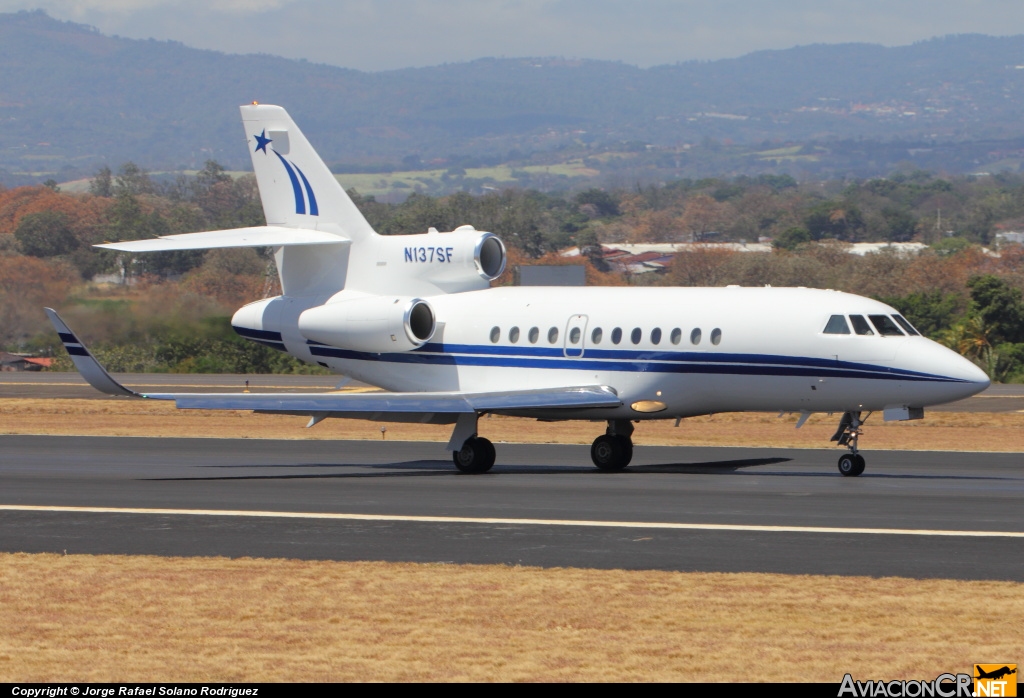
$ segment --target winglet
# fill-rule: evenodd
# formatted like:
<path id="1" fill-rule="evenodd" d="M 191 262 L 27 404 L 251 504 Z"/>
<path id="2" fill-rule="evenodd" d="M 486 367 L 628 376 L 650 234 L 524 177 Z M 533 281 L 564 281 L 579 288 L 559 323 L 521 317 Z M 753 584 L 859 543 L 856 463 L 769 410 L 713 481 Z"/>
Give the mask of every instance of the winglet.
<path id="1" fill-rule="evenodd" d="M 106 394 L 139 397 L 143 396 L 123 386 L 112 378 L 54 310 L 50 308 L 43 308 L 49 318 L 78 371 L 92 387 Z"/>

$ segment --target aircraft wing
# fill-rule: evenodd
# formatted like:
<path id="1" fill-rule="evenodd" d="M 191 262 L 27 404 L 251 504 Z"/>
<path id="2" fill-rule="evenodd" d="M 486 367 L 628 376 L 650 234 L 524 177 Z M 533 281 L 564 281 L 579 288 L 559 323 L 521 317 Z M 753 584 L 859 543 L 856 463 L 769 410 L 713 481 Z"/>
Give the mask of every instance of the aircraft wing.
<path id="1" fill-rule="evenodd" d="M 144 394 L 129 389 L 119 383 L 107 372 L 53 309 L 45 308 L 46 312 L 81 375 L 96 389 L 107 394 L 162 400 L 173 400 L 180 409 L 201 409 L 250 410 L 258 412 L 361 418 L 382 415 L 449 415 L 470 414 L 489 411 L 615 407 L 623 404 L 613 390 L 606 386 L 571 386 L 545 389 L 478 393 L 454 392 L 424 392 L 402 393 L 382 392 L 360 393 L 172 393 Z"/>
<path id="2" fill-rule="evenodd" d="M 348 244 L 351 240 L 331 233 L 308 229 L 288 228 L 277 226 L 260 226 L 254 227 L 172 235 L 143 240 L 101 244 L 95 246 L 101 248 L 131 252 L 145 252 L 242 247 L 268 247 L 323 244 Z"/>
<path id="3" fill-rule="evenodd" d="M 601 386 L 565 387 L 564 388 L 486 393 L 444 392 L 422 392 L 402 393 L 386 392 L 352 393 L 333 392 L 325 393 L 205 393 L 141 394 L 145 398 L 175 401 L 177 407 L 183 409 L 252 410 L 262 412 L 311 414 L 316 413 L 405 413 L 464 414 L 487 411 L 551 408 L 608 407 L 621 405 L 621 401 L 609 388 Z"/>

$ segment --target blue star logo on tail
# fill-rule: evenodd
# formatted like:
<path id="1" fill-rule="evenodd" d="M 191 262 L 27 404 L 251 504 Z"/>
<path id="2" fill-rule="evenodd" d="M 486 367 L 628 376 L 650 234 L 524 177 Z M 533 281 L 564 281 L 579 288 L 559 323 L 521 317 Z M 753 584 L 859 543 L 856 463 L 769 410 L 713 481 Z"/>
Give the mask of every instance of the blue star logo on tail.
<path id="1" fill-rule="evenodd" d="M 262 151 L 267 154 L 266 146 L 272 142 L 272 140 L 265 137 L 266 132 L 265 128 L 261 134 L 254 134 L 257 144 L 254 152 Z"/>

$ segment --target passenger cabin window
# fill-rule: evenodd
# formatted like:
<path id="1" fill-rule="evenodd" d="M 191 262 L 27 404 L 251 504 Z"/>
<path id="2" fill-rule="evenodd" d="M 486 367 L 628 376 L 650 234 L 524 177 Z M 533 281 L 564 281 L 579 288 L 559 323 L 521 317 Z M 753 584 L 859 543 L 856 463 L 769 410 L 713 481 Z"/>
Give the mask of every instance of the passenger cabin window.
<path id="1" fill-rule="evenodd" d="M 550 344 L 554 344 L 558 341 L 559 332 L 557 327 L 551 327 L 548 332 L 547 337 Z"/>
<path id="2" fill-rule="evenodd" d="M 635 345 L 640 343 L 642 336 L 642 332 L 640 328 L 634 328 L 631 334 L 631 342 Z"/>
<path id="3" fill-rule="evenodd" d="M 572 345 L 578 344 L 581 338 L 581 331 L 579 327 L 574 327 L 570 330 L 569 337 L 569 341 Z"/>
<path id="4" fill-rule="evenodd" d="M 909 335 L 914 336 L 920 336 L 920 333 L 902 316 L 897 314 L 893 316 L 896 321 Z"/>
<path id="5" fill-rule="evenodd" d="M 681 342 L 682 332 L 680 328 L 674 328 L 671 333 L 670 338 L 672 344 L 677 345 Z"/>
<path id="6" fill-rule="evenodd" d="M 693 345 L 699 345 L 701 338 L 702 334 L 700 328 L 696 328 L 691 331 L 690 340 Z"/>
<path id="7" fill-rule="evenodd" d="M 512 327 L 509 332 L 509 341 L 513 344 L 517 343 L 520 337 L 520 329 L 517 327 Z"/>
<path id="8" fill-rule="evenodd" d="M 491 329 L 490 334 L 490 340 L 492 343 L 496 343 L 499 341 L 501 332 L 499 327 L 496 326 Z"/>
<path id="9" fill-rule="evenodd" d="M 842 315 L 832 315 L 829 319 L 823 331 L 826 334 L 832 334 L 849 335 L 851 332 L 845 317 Z"/>
<path id="10" fill-rule="evenodd" d="M 613 344 L 617 345 L 621 342 L 622 336 L 622 332 L 621 328 L 615 327 L 611 334 L 611 340 Z"/>
<path id="11" fill-rule="evenodd" d="M 903 332 L 896 323 L 888 315 L 870 315 L 869 318 L 875 327 L 882 336 L 904 336 Z"/>
<path id="12" fill-rule="evenodd" d="M 591 339 L 593 344 L 599 344 L 602 340 L 603 336 L 603 332 L 602 328 L 598 327 L 593 330 Z"/>
<path id="13" fill-rule="evenodd" d="M 652 344 L 657 345 L 660 343 L 662 336 L 662 330 L 659 328 L 654 328 L 651 333 L 651 340 Z"/>
<path id="14" fill-rule="evenodd" d="M 857 335 L 874 335 L 874 332 L 864 317 L 859 315 L 851 315 L 850 318 L 854 330 Z"/>
<path id="15" fill-rule="evenodd" d="M 712 344 L 716 346 L 720 344 L 722 335 L 722 331 L 718 328 L 714 328 L 711 333 L 711 340 Z"/>
<path id="16" fill-rule="evenodd" d="M 529 331 L 528 336 L 529 342 L 532 344 L 536 344 L 539 338 L 539 328 L 533 326 Z"/>

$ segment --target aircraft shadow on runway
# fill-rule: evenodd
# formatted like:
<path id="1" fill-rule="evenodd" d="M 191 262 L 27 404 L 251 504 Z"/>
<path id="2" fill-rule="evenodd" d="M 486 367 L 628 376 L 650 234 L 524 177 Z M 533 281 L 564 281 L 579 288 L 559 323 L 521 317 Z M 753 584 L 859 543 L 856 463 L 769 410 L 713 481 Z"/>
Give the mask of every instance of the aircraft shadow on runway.
<path id="1" fill-rule="evenodd" d="M 248 465 L 208 465 L 201 468 L 238 469 L 266 468 L 281 469 L 327 469 L 368 468 L 379 472 L 283 473 L 268 475 L 249 474 L 197 477 L 142 478 L 149 481 L 244 480 L 325 479 L 343 479 L 438 476 L 463 476 L 447 461 L 431 460 L 369 464 L 270 464 Z M 679 463 L 640 465 L 629 467 L 623 474 L 685 474 L 730 473 L 749 467 L 790 462 L 791 458 L 774 457 L 770 458 L 740 459 L 694 463 Z M 589 466 L 499 465 L 485 475 L 498 476 L 552 474 L 579 474 L 600 476 L 608 474 Z"/>
<path id="2" fill-rule="evenodd" d="M 202 469 L 219 469 L 236 470 L 271 469 L 281 471 L 274 474 L 241 474 L 183 477 L 139 478 L 144 481 L 211 481 L 398 478 L 419 477 L 463 477 L 448 460 L 419 460 L 387 463 L 293 463 L 206 465 L 196 466 Z M 634 465 L 619 473 L 604 473 L 588 465 L 557 466 L 524 464 L 498 464 L 488 473 L 474 477 L 496 477 L 549 474 L 601 476 L 614 475 L 692 475 L 696 474 L 739 475 L 762 477 L 839 478 L 834 469 L 824 467 L 812 470 L 768 471 L 753 468 L 792 462 L 794 458 L 780 457 L 764 457 L 715 461 Z M 979 475 L 946 475 L 930 473 L 884 473 L 873 472 L 863 475 L 860 479 L 987 481 L 1005 481 L 1020 482 L 1023 478 Z M 297 470 L 317 470 L 321 472 L 294 472 Z M 345 472 L 357 468 L 362 472 Z"/>

